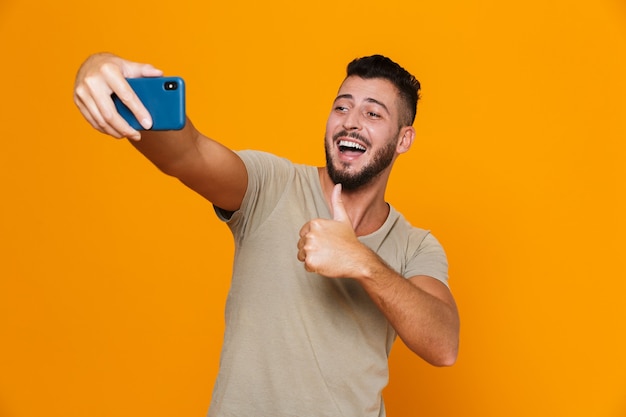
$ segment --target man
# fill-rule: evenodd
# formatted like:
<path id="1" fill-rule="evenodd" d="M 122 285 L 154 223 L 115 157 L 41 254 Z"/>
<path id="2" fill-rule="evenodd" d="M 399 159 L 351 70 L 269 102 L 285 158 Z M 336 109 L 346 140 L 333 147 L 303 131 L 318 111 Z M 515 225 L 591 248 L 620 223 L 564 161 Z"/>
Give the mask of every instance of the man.
<path id="1" fill-rule="evenodd" d="M 153 77 L 162 73 L 149 65 L 130 62 L 108 53 L 89 57 L 78 71 L 75 90 L 75 103 L 93 127 L 116 138 L 125 137 L 162 171 L 175 177 L 213 203 L 217 215 L 228 224 L 234 234 L 236 250 L 232 281 L 226 309 L 226 329 L 219 371 L 208 416 L 385 416 L 381 393 L 388 380 L 388 353 L 397 334 L 413 352 L 435 366 L 450 366 L 456 361 L 459 335 L 459 315 L 447 283 L 447 261 L 441 245 L 427 231 L 413 227 L 383 199 L 392 165 L 398 156 L 408 151 L 415 137 L 414 121 L 420 83 L 398 64 L 380 55 L 356 59 L 348 65 L 347 76 L 340 87 L 326 125 L 325 144 L 327 166 L 322 168 L 299 165 L 266 153 L 252 151 L 234 152 L 197 131 L 189 119 L 182 131 L 134 131 L 116 112 L 110 97 L 115 92 L 147 129 L 152 122 L 148 113 L 129 87 L 124 77 Z"/>

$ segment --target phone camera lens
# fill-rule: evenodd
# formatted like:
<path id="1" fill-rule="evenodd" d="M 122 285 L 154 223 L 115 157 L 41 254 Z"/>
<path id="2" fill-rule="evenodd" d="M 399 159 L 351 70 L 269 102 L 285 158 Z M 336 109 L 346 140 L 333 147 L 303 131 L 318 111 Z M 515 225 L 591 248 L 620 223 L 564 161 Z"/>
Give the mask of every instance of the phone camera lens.
<path id="1" fill-rule="evenodd" d="M 165 90 L 170 91 L 175 90 L 179 87 L 178 86 L 177 82 L 173 81 L 166 81 L 164 85 Z"/>

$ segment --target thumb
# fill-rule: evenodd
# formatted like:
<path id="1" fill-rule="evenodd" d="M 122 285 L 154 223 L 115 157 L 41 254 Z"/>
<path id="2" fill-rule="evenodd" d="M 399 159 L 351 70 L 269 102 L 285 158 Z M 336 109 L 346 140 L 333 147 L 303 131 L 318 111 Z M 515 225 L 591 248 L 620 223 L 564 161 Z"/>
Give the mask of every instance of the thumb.
<path id="1" fill-rule="evenodd" d="M 344 207 L 341 193 L 342 191 L 342 187 L 340 183 L 334 186 L 331 196 L 331 203 L 333 219 L 334 220 L 350 224 L 351 226 L 351 221 Z"/>

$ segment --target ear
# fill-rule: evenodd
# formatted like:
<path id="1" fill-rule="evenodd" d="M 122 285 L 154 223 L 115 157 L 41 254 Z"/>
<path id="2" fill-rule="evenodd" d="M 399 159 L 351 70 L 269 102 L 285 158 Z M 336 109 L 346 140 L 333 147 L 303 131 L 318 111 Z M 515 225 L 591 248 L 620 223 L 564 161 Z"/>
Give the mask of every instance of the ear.
<path id="1" fill-rule="evenodd" d="M 398 142 L 396 150 L 398 154 L 406 153 L 410 148 L 413 142 L 416 135 L 415 130 L 413 126 L 406 126 L 401 128 Z"/>

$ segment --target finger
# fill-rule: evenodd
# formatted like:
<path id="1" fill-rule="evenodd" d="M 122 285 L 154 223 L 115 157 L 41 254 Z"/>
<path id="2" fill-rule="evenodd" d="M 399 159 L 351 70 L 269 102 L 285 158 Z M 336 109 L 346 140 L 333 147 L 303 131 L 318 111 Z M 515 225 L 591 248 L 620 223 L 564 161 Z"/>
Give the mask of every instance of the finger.
<path id="1" fill-rule="evenodd" d="M 343 203 L 341 192 L 342 192 L 342 188 L 341 184 L 336 184 L 332 191 L 331 198 L 331 204 L 332 210 L 333 220 L 339 221 L 345 223 L 351 224 L 350 218 L 345 210 Z"/>
<path id="2" fill-rule="evenodd" d="M 74 102 L 80 112 L 90 125 L 95 129 L 101 132 L 101 133 L 105 133 L 100 127 L 92 115 L 90 110 L 88 106 L 84 104 L 83 99 L 80 98 L 78 93 L 75 93 L 74 98 Z"/>
<path id="3" fill-rule="evenodd" d="M 125 105 L 130 109 L 142 126 L 146 130 L 151 128 L 153 123 L 152 117 L 143 104 L 132 89 L 128 90 L 126 88 L 126 83 L 117 84 L 122 90 L 122 94 L 129 94 L 129 98 L 121 97 L 115 88 L 114 91 Z M 155 77 L 159 77 L 163 75 L 163 71 L 154 67 L 150 64 L 127 62 L 129 61 L 123 61 L 122 72 L 125 78 Z"/>
<path id="4" fill-rule="evenodd" d="M 304 238 L 308 233 L 310 230 L 310 222 L 307 222 L 300 230 L 299 234 L 300 238 Z"/>
<path id="5" fill-rule="evenodd" d="M 301 262 L 305 262 L 306 256 L 305 252 L 301 249 L 300 249 L 297 254 L 297 259 Z"/>
<path id="6" fill-rule="evenodd" d="M 116 137 L 128 137 L 134 139 L 140 139 L 140 134 L 134 129 L 119 115 L 111 97 L 113 91 L 110 84 L 120 83 L 112 80 L 121 80 L 122 83 L 127 83 L 117 66 L 105 65 L 101 72 L 84 78 L 77 86 L 75 90 L 75 96 L 79 98 L 91 116 L 91 119 L 96 123 L 98 130 Z M 130 90 L 130 85 L 126 87 Z"/>
<path id="7" fill-rule="evenodd" d="M 125 77 L 121 74 L 118 67 L 110 66 L 102 67 L 102 72 L 105 80 L 111 91 L 109 94 L 115 93 L 122 103 L 128 107 L 144 129 L 149 130 L 152 126 L 153 122 L 150 114 L 129 84 Z M 111 124 L 115 125 L 116 128 L 124 128 L 127 124 L 122 117 L 118 115 L 112 99 L 102 103 L 103 108 L 100 109 L 106 114 L 113 111 L 115 114 L 111 120 Z"/>
<path id="8" fill-rule="evenodd" d="M 110 53 L 101 53 L 93 55 L 85 61 L 77 73 L 75 93 L 75 101 L 83 115 L 92 126 L 98 130 L 116 137 L 127 137 L 133 139 L 140 139 L 140 133 L 134 129 L 119 115 L 111 98 L 112 93 L 116 93 L 135 115 L 145 128 L 150 128 L 152 124 L 150 116 L 127 82 L 125 78 L 149 77 L 162 76 L 163 72 L 149 64 L 131 62 L 120 58 Z"/>
<path id="9" fill-rule="evenodd" d="M 81 90 L 77 89 L 76 97 L 75 101 L 80 110 L 83 115 L 92 126 L 101 132 L 117 138 L 127 137 L 136 140 L 140 139 L 140 134 L 118 115 L 116 109 L 107 109 L 106 106 L 99 106 L 96 100 L 95 101 L 91 94 L 82 94 Z M 121 124 L 116 124 L 115 119 L 117 116 L 121 120 Z M 104 101 L 111 101 L 110 96 Z"/>
<path id="10" fill-rule="evenodd" d="M 110 125 L 109 124 L 102 115 L 95 101 L 88 95 L 83 95 L 77 90 L 75 97 L 75 102 L 81 113 L 92 127 L 101 132 L 117 138 L 121 138 L 125 136 Z"/>

